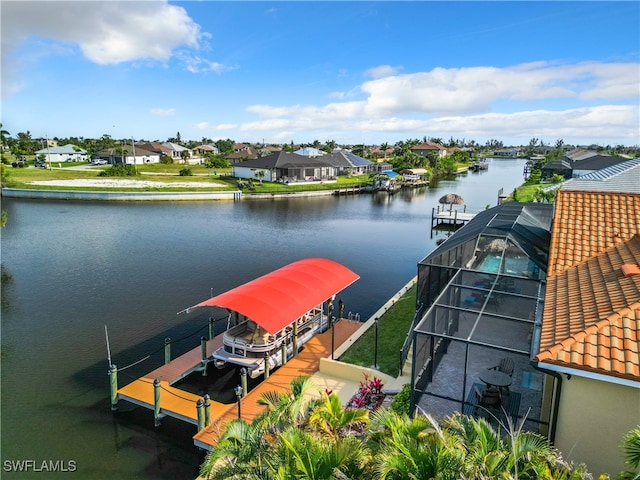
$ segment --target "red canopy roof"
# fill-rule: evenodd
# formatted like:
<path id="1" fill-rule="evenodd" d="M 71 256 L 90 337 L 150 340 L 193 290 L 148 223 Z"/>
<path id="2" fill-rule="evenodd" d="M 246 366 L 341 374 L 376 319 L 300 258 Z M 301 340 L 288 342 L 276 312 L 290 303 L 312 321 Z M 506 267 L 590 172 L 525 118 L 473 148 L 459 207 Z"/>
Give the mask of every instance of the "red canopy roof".
<path id="1" fill-rule="evenodd" d="M 321 258 L 312 258 L 298 261 L 207 300 L 187 309 L 206 306 L 217 306 L 238 312 L 254 321 L 268 332 L 274 334 L 293 322 L 314 307 L 322 303 L 357 280 L 359 276 L 339 263 Z"/>

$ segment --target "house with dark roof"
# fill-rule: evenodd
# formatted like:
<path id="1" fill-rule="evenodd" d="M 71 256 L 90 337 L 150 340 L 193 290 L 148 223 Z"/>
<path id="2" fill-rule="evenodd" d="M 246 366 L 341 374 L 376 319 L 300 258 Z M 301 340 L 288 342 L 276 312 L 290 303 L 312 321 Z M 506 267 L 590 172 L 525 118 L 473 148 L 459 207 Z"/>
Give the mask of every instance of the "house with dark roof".
<path id="1" fill-rule="evenodd" d="M 537 346 L 535 366 L 546 373 L 545 390 L 549 395 L 546 407 L 549 414 L 553 442 L 569 461 L 584 462 L 595 475 L 604 472 L 615 474 L 624 469 L 624 461 L 619 446 L 623 435 L 640 423 L 640 161 L 634 160 L 567 182 L 557 193 L 547 273 L 547 283 L 541 322 L 535 326 L 534 342 Z"/>
<path id="2" fill-rule="evenodd" d="M 561 174 L 565 179 L 580 177 L 589 173 L 595 172 L 623 162 L 627 160 L 625 158 L 607 155 L 602 155 L 591 151 L 577 150 L 563 156 L 558 160 L 552 161 L 544 165 L 541 169 L 543 178 L 550 178 L 555 174 Z"/>
<path id="3" fill-rule="evenodd" d="M 249 160 L 253 160 L 259 158 L 258 152 L 254 148 L 249 145 L 245 144 L 234 144 L 234 152 L 225 156 L 225 159 L 229 161 L 232 164 L 237 164 Z"/>
<path id="4" fill-rule="evenodd" d="M 306 182 L 335 181 L 339 168 L 326 160 L 330 156 L 314 157 L 309 157 L 281 151 L 264 157 L 244 161 L 232 166 L 232 177 L 247 179 L 262 179 L 266 181 L 288 183 Z"/>
<path id="5" fill-rule="evenodd" d="M 137 149 L 139 148 L 156 154 L 161 158 L 164 157 L 172 157 L 172 150 L 170 147 L 166 146 L 159 142 L 138 142 L 135 144 Z"/>
<path id="6" fill-rule="evenodd" d="M 417 155 L 426 156 L 434 152 L 435 152 L 441 157 L 447 155 L 447 149 L 443 146 L 439 144 L 432 142 L 424 142 L 411 147 L 411 151 Z"/>
<path id="7" fill-rule="evenodd" d="M 350 152 L 345 150 L 339 150 L 323 157 L 323 160 L 337 168 L 340 175 L 347 174 L 366 174 L 374 171 L 374 163 Z"/>

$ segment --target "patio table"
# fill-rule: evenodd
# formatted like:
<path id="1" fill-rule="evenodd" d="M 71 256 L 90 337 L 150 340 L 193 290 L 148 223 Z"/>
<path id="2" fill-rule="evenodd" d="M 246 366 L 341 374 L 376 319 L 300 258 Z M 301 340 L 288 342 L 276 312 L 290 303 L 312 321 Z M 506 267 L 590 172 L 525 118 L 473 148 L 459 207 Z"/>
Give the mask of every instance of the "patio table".
<path id="1" fill-rule="evenodd" d="M 489 387 L 493 386 L 498 387 L 506 387 L 511 385 L 512 381 L 512 377 L 505 373 L 501 372 L 498 370 L 487 369 L 479 375 L 479 379 Z"/>

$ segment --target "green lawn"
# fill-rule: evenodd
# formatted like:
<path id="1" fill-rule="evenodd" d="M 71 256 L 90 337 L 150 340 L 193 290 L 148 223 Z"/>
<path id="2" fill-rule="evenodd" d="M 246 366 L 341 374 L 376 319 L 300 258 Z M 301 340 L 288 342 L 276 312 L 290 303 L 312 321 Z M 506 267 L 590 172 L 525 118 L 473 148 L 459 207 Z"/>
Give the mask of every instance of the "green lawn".
<path id="1" fill-rule="evenodd" d="M 378 370 L 394 377 L 398 375 L 400 368 L 400 352 L 414 316 L 416 301 L 416 285 L 414 285 L 378 320 Z M 375 351 L 375 327 L 372 327 L 354 343 L 340 359 L 344 362 L 367 367 L 373 366 Z"/>

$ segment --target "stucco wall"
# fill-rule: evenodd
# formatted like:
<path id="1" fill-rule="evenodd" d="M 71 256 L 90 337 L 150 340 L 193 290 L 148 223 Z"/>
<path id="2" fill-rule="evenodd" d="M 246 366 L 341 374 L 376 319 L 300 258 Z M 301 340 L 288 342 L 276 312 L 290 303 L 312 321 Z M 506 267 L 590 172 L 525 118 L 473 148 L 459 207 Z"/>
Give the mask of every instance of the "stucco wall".
<path id="1" fill-rule="evenodd" d="M 558 413 L 556 444 L 566 460 L 585 463 L 596 479 L 599 474 L 606 472 L 613 477 L 625 468 L 623 452 L 619 448 L 623 435 L 640 423 L 640 389 L 574 376 L 569 379 L 563 376 L 562 395 Z"/>

